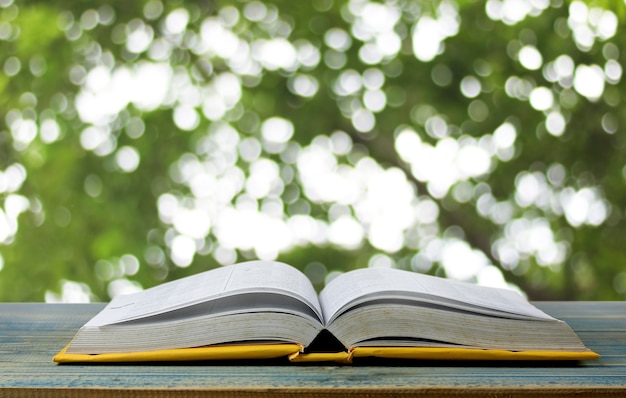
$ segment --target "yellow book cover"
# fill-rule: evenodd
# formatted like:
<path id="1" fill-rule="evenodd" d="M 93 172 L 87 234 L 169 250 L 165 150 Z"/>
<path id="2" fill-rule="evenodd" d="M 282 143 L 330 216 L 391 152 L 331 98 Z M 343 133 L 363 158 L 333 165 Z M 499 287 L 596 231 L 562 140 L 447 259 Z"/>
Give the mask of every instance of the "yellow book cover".
<path id="1" fill-rule="evenodd" d="M 170 282 L 134 294 L 117 296 L 100 312 L 79 329 L 71 342 L 54 357 L 55 362 L 132 362 L 287 358 L 293 362 L 325 362 L 350 363 L 356 358 L 371 357 L 430 360 L 581 360 L 598 358 L 597 354 L 589 350 L 567 324 L 539 310 L 514 291 L 480 286 L 394 269 L 368 268 L 347 272 L 332 280 L 318 295 L 305 275 L 292 266 L 280 262 L 252 261 L 220 268 Z"/>
<path id="2" fill-rule="evenodd" d="M 233 360 L 244 359 L 269 359 L 287 357 L 300 352 L 304 347 L 296 344 L 258 344 L 256 345 L 228 345 L 161 350 L 138 352 L 128 352 L 93 354 L 75 354 L 67 353 L 67 347 L 54 356 L 53 361 L 60 363 L 72 363 L 81 362 L 85 363 L 108 362 L 148 362 L 181 361 Z"/>

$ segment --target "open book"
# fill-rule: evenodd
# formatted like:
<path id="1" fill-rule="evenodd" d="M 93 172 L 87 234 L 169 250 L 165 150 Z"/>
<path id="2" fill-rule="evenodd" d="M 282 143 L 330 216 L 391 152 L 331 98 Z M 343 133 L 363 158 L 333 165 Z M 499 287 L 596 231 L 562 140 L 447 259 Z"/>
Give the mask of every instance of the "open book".
<path id="1" fill-rule="evenodd" d="M 324 361 L 351 362 L 353 358 L 368 356 L 423 359 L 594 359 L 599 356 L 587 348 L 565 322 L 555 319 L 536 308 L 514 291 L 479 286 L 396 269 L 368 268 L 351 271 L 336 277 L 317 295 L 308 278 L 293 266 L 278 262 L 252 261 L 216 269 L 170 282 L 134 294 L 117 296 L 99 313 L 81 328 L 67 347 L 53 358 L 59 362 L 195 360 L 288 357 L 293 361 Z"/>

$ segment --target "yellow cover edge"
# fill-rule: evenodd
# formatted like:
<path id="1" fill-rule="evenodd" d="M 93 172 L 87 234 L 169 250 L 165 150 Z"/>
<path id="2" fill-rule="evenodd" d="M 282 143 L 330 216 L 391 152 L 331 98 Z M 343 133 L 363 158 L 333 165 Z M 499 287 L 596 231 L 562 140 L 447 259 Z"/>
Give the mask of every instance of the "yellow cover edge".
<path id="1" fill-rule="evenodd" d="M 599 359 L 600 355 L 590 350 L 578 352 L 570 351 L 545 351 L 541 350 L 529 351 L 516 351 L 485 349 L 465 348 L 411 347 L 355 347 L 351 349 L 352 357 L 356 358 L 361 357 L 374 357 L 400 359 L 433 360 L 590 360 Z"/>
<path id="2" fill-rule="evenodd" d="M 302 350 L 303 346 L 296 344 L 258 344 L 252 345 L 213 346 L 149 351 L 141 352 L 95 354 L 66 354 L 67 346 L 53 357 L 53 361 L 59 363 L 89 363 L 112 362 L 138 362 L 161 361 L 179 361 L 212 360 L 257 359 L 268 359 L 286 357 Z"/>
<path id="3" fill-rule="evenodd" d="M 298 352 L 293 354 L 289 356 L 289 361 L 294 363 L 327 362 L 333 362 L 343 364 L 352 364 L 352 352 L 345 352 L 329 353 L 304 353 Z"/>
<path id="4" fill-rule="evenodd" d="M 260 344 L 256 345 L 242 345 L 201 347 L 139 352 L 96 354 L 66 354 L 67 346 L 53 357 L 54 362 L 61 363 L 141 362 L 168 361 L 267 359 L 286 357 L 293 363 L 332 362 L 343 364 L 350 364 L 354 358 L 373 357 L 396 359 L 431 360 L 592 360 L 600 358 L 598 354 L 590 350 L 581 352 L 559 351 L 515 351 L 466 348 L 408 347 L 353 347 L 348 352 L 326 353 L 303 353 L 303 346 L 296 344 Z"/>

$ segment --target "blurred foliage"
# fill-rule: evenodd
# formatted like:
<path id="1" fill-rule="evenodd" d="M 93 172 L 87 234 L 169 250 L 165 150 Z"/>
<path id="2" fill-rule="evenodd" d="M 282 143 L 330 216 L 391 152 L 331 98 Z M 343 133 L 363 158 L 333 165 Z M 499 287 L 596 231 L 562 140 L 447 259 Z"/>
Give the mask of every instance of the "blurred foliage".
<path id="1" fill-rule="evenodd" d="M 464 259 L 480 265 L 462 279 L 481 281 L 480 273 L 488 269 L 536 299 L 618 300 L 626 298 L 626 217 L 626 151 L 623 73 L 626 17 L 623 1 L 425 1 L 397 0 L 384 2 L 321 0 L 309 1 L 158 1 L 68 2 L 0 0 L 0 211 L 0 301 L 108 300 L 112 294 L 155 284 L 233 262 L 260 257 L 284 260 L 306 271 L 320 289 L 330 272 L 383 264 L 450 277 Z M 338 172 L 364 167 L 384 174 L 383 181 L 402 172 L 397 186 L 410 186 L 408 224 L 400 228 L 401 246 L 376 243 L 376 228 L 354 203 L 317 197 L 296 157 L 309 148 L 349 137 L 349 151 L 333 151 Z M 228 242 L 217 219 L 228 211 L 250 205 L 290 229 L 292 234 L 302 234 L 287 222 L 302 214 L 320 228 L 318 236 L 289 240 L 273 255 L 232 240 L 254 228 L 242 220 Z M 266 167 L 277 167 L 282 181 L 261 195 L 243 183 L 225 203 L 216 201 L 224 186 L 199 195 L 183 169 L 199 167 L 208 182 L 240 172 L 251 181 L 258 159 L 267 159 Z M 84 100 L 114 84 L 115 72 L 146 73 L 149 64 L 168 65 L 161 78 L 167 81 L 167 93 L 154 105 L 139 92 L 101 102 Z M 417 150 L 449 146 L 473 149 L 474 158 L 449 163 L 460 170 L 447 187 L 437 186 L 443 180 L 429 180 Z M 175 197 L 179 206 L 209 219 L 187 226 L 165 217 L 159 204 Z M 288 142 L 271 142 L 263 131 L 264 122 L 276 117 L 294 128 Z M 357 245 L 329 237 L 331 225 L 346 215 Z M 176 237 L 195 245 L 195 253 L 176 259 Z M 224 125 L 237 132 L 234 152 L 224 152 Z M 405 148 L 401 137 L 419 138 L 419 145 Z M 273 230 L 258 232 L 249 239 L 273 238 Z M 217 105 L 205 100 L 217 90 L 223 101 Z M 195 228 L 203 222 L 211 226 L 195 237 Z M 424 36 L 417 35 L 421 22 L 431 27 Z M 223 77 L 236 77 L 234 87 L 218 80 Z M 420 204 L 427 204 L 427 215 L 417 216 Z M 164 83 L 153 76 L 146 89 Z M 436 50 L 430 55 L 419 50 L 430 45 Z M 457 264 L 446 264 L 446 258 L 456 258 Z M 81 100 L 93 108 L 85 112 Z M 92 135 L 102 141 L 90 145 Z"/>

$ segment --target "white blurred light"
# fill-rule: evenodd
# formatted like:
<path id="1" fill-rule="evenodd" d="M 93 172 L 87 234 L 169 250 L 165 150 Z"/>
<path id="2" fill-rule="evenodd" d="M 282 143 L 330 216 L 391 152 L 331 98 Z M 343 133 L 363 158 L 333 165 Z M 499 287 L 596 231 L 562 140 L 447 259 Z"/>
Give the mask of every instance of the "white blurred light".
<path id="1" fill-rule="evenodd" d="M 613 11 L 595 7 L 589 8 L 589 6 L 583 2 L 579 1 L 573 1 L 569 7 L 569 12 L 568 25 L 572 32 L 577 46 L 583 51 L 590 51 L 597 39 L 605 41 L 611 38 L 616 34 L 618 26 L 618 20 L 617 16 Z"/>
<path id="2" fill-rule="evenodd" d="M 361 17 L 366 29 L 372 32 L 387 32 L 392 30 L 400 17 L 400 13 L 397 8 L 390 5 L 385 5 L 371 2 L 367 2 L 361 11 Z"/>
<path id="3" fill-rule="evenodd" d="M 357 109 L 352 116 L 352 123 L 354 127 L 357 131 L 365 133 L 371 131 L 374 127 L 376 122 L 375 117 L 371 111 L 367 109 Z"/>
<path id="4" fill-rule="evenodd" d="M 331 28 L 325 33 L 324 38 L 325 43 L 330 47 L 338 51 L 345 51 L 350 48 L 352 41 L 351 37 L 345 30 L 338 28 Z"/>
<path id="5" fill-rule="evenodd" d="M 21 119 L 11 124 L 11 134 L 14 140 L 14 147 L 19 150 L 24 150 L 36 137 L 38 133 L 38 127 L 35 121 L 28 119 Z"/>
<path id="6" fill-rule="evenodd" d="M 83 130 L 80 135 L 80 142 L 82 147 L 87 150 L 94 150 L 104 143 L 108 138 L 110 134 L 108 129 L 96 127 L 88 127 Z"/>
<path id="7" fill-rule="evenodd" d="M 518 59 L 521 65 L 530 70 L 538 70 L 542 66 L 543 60 L 541 53 L 534 46 L 528 45 L 523 47 L 522 47 L 518 54 Z"/>
<path id="8" fill-rule="evenodd" d="M 321 57 L 320 50 L 315 46 L 307 41 L 301 40 L 297 40 L 294 44 L 297 50 L 297 59 L 300 64 L 306 68 L 315 68 L 319 64 Z"/>
<path id="9" fill-rule="evenodd" d="M 477 282 L 479 285 L 492 287 L 499 288 L 507 288 L 509 287 L 500 269 L 492 265 L 484 267 L 478 272 L 477 277 Z"/>
<path id="10" fill-rule="evenodd" d="M 361 246 L 364 235 L 364 230 L 360 223 L 353 218 L 346 215 L 347 216 L 342 216 L 330 224 L 328 230 L 328 240 L 332 243 L 350 250 L 355 249 Z"/>
<path id="11" fill-rule="evenodd" d="M 332 150 L 334 154 L 339 155 L 345 155 L 349 153 L 352 149 L 353 145 L 351 137 L 346 133 L 342 131 L 334 131 L 331 136 Z"/>
<path id="12" fill-rule="evenodd" d="M 486 257 L 482 252 L 472 249 L 466 242 L 454 239 L 454 240 L 445 241 L 444 245 L 441 251 L 441 262 L 445 270 L 447 277 L 457 280 L 469 280 L 475 277 L 484 267 L 488 265 L 488 261 Z"/>
<path id="13" fill-rule="evenodd" d="M 381 33 L 376 36 L 375 43 L 376 48 L 380 53 L 384 57 L 393 57 L 400 51 L 402 44 L 400 37 L 393 31 L 389 31 Z M 370 64 L 379 63 L 377 62 L 371 62 Z"/>
<path id="14" fill-rule="evenodd" d="M 428 224 L 433 223 L 438 219 L 439 213 L 439 209 L 436 203 L 429 199 L 424 199 L 419 201 L 419 202 L 415 209 L 416 213 L 416 216 L 420 223 L 424 224 Z"/>
<path id="15" fill-rule="evenodd" d="M 282 180 L 279 174 L 279 167 L 277 163 L 272 160 L 261 158 L 251 163 L 250 168 L 250 175 L 245 183 L 246 187 L 246 191 L 252 198 L 259 199 L 270 196 L 274 188 L 278 186 L 282 186 Z"/>
<path id="16" fill-rule="evenodd" d="M 253 1 L 249 3 L 244 7 L 244 16 L 251 21 L 257 22 L 263 20 L 266 16 L 268 11 L 266 5 L 259 1 Z"/>
<path id="17" fill-rule="evenodd" d="M 85 88 L 91 91 L 96 92 L 101 91 L 111 84 L 111 71 L 107 67 L 103 65 L 95 66 L 95 67 L 89 71 L 85 80 Z"/>
<path id="18" fill-rule="evenodd" d="M 314 96 L 317 92 L 319 88 L 319 84 L 317 80 L 313 76 L 300 74 L 289 79 L 289 87 L 292 92 L 303 97 L 309 98 Z"/>
<path id="19" fill-rule="evenodd" d="M 527 207 L 533 204 L 537 199 L 545 188 L 545 182 L 537 172 L 532 174 L 524 172 L 518 175 L 515 181 L 516 188 L 515 199 L 518 204 L 523 207 Z"/>
<path id="20" fill-rule="evenodd" d="M 202 109 L 204 116 L 208 119 L 214 121 L 220 120 L 223 117 L 227 110 L 227 108 L 222 98 L 217 95 L 208 94 L 204 99 Z"/>
<path id="21" fill-rule="evenodd" d="M 364 64 L 369 65 L 376 65 L 381 63 L 383 59 L 383 54 L 375 43 L 367 43 L 363 45 L 359 51 L 359 58 Z"/>
<path id="22" fill-rule="evenodd" d="M 544 111 L 549 109 L 553 106 L 554 102 L 554 97 L 552 92 L 549 88 L 545 87 L 535 87 L 531 92 L 529 98 L 530 103 L 533 108 L 539 111 Z"/>
<path id="23" fill-rule="evenodd" d="M 509 25 L 514 25 L 523 20 L 530 15 L 537 15 L 550 6 L 550 2 L 545 0 L 537 0 L 533 1 L 523 0 L 488 0 L 485 7 L 486 13 L 491 20 L 501 21 Z"/>
<path id="24" fill-rule="evenodd" d="M 252 46 L 252 51 L 253 57 L 263 64 L 266 69 L 271 70 L 285 69 L 290 70 L 296 66 L 297 57 L 297 53 L 294 47 L 288 40 L 281 38 L 276 38 L 269 40 L 265 40 L 261 39 L 254 42 Z"/>
<path id="25" fill-rule="evenodd" d="M 271 142 L 276 143 L 285 143 L 293 136 L 294 132 L 294 127 L 292 123 L 288 120 L 283 118 L 277 117 L 273 117 L 264 121 L 261 127 L 261 132 L 264 139 Z"/>
<path id="26" fill-rule="evenodd" d="M 570 225 L 577 227 L 583 224 L 598 225 L 602 224 L 608 216 L 608 211 L 607 206 L 604 201 L 600 198 L 597 190 L 590 188 L 584 188 L 576 192 L 570 188 L 562 191 L 560 197 L 561 202 L 564 209 L 566 218 Z"/>
<path id="27" fill-rule="evenodd" d="M 607 40 L 611 38 L 616 34 L 619 23 L 618 19 L 615 13 L 609 10 L 603 10 L 599 9 L 593 9 L 592 12 L 597 10 L 599 12 L 600 16 L 597 21 L 598 22 L 591 21 L 595 26 L 597 30 L 598 37 L 602 40 Z"/>
<path id="28" fill-rule="evenodd" d="M 230 30 L 224 27 L 218 19 L 214 18 L 208 18 L 203 21 L 200 30 L 200 36 L 202 40 L 202 46 L 209 55 L 216 55 L 221 58 L 230 60 L 236 56 L 241 44 L 239 37 Z"/>
<path id="29" fill-rule="evenodd" d="M 410 129 L 403 129 L 397 136 L 395 140 L 395 149 L 399 156 L 405 161 L 411 163 L 418 161 L 418 158 L 422 144 L 422 142 L 418 134 L 414 131 Z"/>
<path id="30" fill-rule="evenodd" d="M 467 76 L 462 79 L 461 84 L 460 83 L 461 92 L 465 97 L 470 98 L 475 98 L 480 94 L 481 90 L 481 83 L 476 77 L 472 76 Z"/>
<path id="31" fill-rule="evenodd" d="M 574 62 L 570 56 L 566 55 L 561 55 L 555 60 L 554 64 L 559 78 L 568 78 L 573 76 L 574 72 L 575 66 Z"/>
<path id="32" fill-rule="evenodd" d="M 211 221 L 207 212 L 197 209 L 182 209 L 177 211 L 173 218 L 173 225 L 178 232 L 194 239 L 204 239 L 209 233 L 211 226 Z"/>
<path id="33" fill-rule="evenodd" d="M 495 130 L 493 135 L 494 143 L 497 148 L 507 148 L 512 146 L 516 140 L 517 134 L 515 127 L 511 123 L 506 122 L 501 125 Z"/>
<path id="34" fill-rule="evenodd" d="M 108 286 L 107 291 L 110 297 L 113 298 L 119 295 L 130 294 L 138 292 L 144 290 L 139 283 L 135 281 L 131 281 L 127 279 L 123 278 L 111 281 Z"/>
<path id="35" fill-rule="evenodd" d="M 363 83 L 365 87 L 371 90 L 380 89 L 383 85 L 385 81 L 385 76 L 383 72 L 379 69 L 375 68 L 369 68 L 363 72 Z"/>
<path id="36" fill-rule="evenodd" d="M 168 193 L 160 195 L 157 201 L 157 206 L 160 218 L 162 222 L 167 223 L 172 223 L 179 206 L 177 198 L 171 194 Z"/>
<path id="37" fill-rule="evenodd" d="M 175 265 L 179 267 L 188 267 L 192 262 L 196 252 L 196 244 L 194 240 L 190 237 L 185 235 L 176 235 L 172 240 L 170 246 L 171 252 L 170 256 Z"/>
<path id="38" fill-rule="evenodd" d="M 129 146 L 124 146 L 119 149 L 116 154 L 115 158 L 117 164 L 122 171 L 129 173 L 135 171 L 138 167 L 140 163 L 140 157 L 139 153 L 136 148 Z"/>
<path id="39" fill-rule="evenodd" d="M 603 70 L 597 65 L 593 65 L 589 66 L 585 65 L 580 65 L 575 69 L 574 82 L 574 87 L 577 92 L 591 100 L 594 101 L 600 98 L 604 91 L 605 80 Z"/>
<path id="40" fill-rule="evenodd" d="M 127 38 L 126 47 L 130 52 L 135 53 L 140 53 L 146 51 L 149 47 L 153 40 L 154 36 L 154 32 L 151 26 L 145 24 L 139 20 L 134 20 L 129 24 L 132 30 L 128 33 Z"/>
<path id="41" fill-rule="evenodd" d="M 604 71 L 607 79 L 610 83 L 615 84 L 619 83 L 622 75 L 622 67 L 619 62 L 614 60 L 610 60 L 605 64 Z"/>
<path id="42" fill-rule="evenodd" d="M 219 215 L 216 224 L 215 233 L 219 241 L 225 248 L 247 250 L 254 250 L 256 256 L 266 260 L 275 259 L 279 253 L 291 247 L 294 238 L 292 231 L 283 220 L 275 218 L 267 214 L 259 212 L 255 209 L 241 209 L 225 208 Z"/>
<path id="43" fill-rule="evenodd" d="M 186 28 L 189 21 L 189 14 L 187 10 L 183 8 L 178 8 L 169 13 L 165 20 L 165 28 L 169 33 L 174 34 L 180 34 L 184 32 Z"/>
<path id="44" fill-rule="evenodd" d="M 19 59 L 17 57 L 13 56 L 14 57 L 10 57 L 5 61 L 4 66 L 4 72 L 7 76 L 11 77 L 16 75 L 20 71 L 21 67 L 21 63 Z"/>
<path id="45" fill-rule="evenodd" d="M 413 51 L 417 59 L 424 62 L 432 61 L 442 50 L 442 42 L 445 37 L 440 32 L 438 24 L 436 20 L 425 15 L 424 17 L 420 18 L 414 28 L 412 40 L 413 42 Z"/>
<path id="46" fill-rule="evenodd" d="M 41 140 L 45 143 L 50 143 L 54 142 L 58 140 L 60 136 L 60 128 L 58 124 L 55 120 L 51 119 L 46 119 L 41 123 L 40 130 L 40 134 Z"/>
<path id="47" fill-rule="evenodd" d="M 140 267 L 139 261 L 134 255 L 128 254 L 124 254 L 120 259 L 120 265 L 123 270 L 123 273 L 130 276 L 135 275 L 138 271 Z"/>
<path id="48" fill-rule="evenodd" d="M 363 82 L 361 77 L 359 73 L 353 70 L 347 70 L 343 71 L 336 82 L 334 89 L 337 94 L 345 96 L 357 93 L 362 87 Z"/>
<path id="49" fill-rule="evenodd" d="M 4 187 L 4 192 L 15 192 L 19 190 L 26 179 L 27 174 L 26 169 L 22 165 L 18 163 L 14 163 L 9 166 L 3 173 Z"/>
<path id="50" fill-rule="evenodd" d="M 489 171 L 491 162 L 489 153 L 479 146 L 471 145 L 467 145 L 460 148 L 457 155 L 457 164 L 459 170 L 463 176 L 471 177 L 475 177 L 486 174 Z"/>
<path id="51" fill-rule="evenodd" d="M 61 280 L 61 293 L 60 295 L 50 291 L 46 291 L 45 296 L 45 303 L 90 303 L 92 295 L 90 288 L 86 284 L 67 280 Z"/>
<path id="52" fill-rule="evenodd" d="M 404 237 L 401 230 L 400 230 L 391 222 L 383 220 L 375 220 L 370 227 L 368 234 L 368 239 L 372 246 L 389 253 L 395 253 L 403 247 L 404 243 Z"/>
<path id="53" fill-rule="evenodd" d="M 373 112 L 380 112 L 385 108 L 386 104 L 386 97 L 383 91 L 379 90 L 366 90 L 363 96 L 363 102 L 366 108 Z"/>
<path id="54" fill-rule="evenodd" d="M 182 130 L 189 131 L 194 130 L 199 124 L 200 120 L 199 116 L 197 112 L 193 107 L 182 105 L 175 107 L 174 111 L 173 116 L 176 126 Z"/>
<path id="55" fill-rule="evenodd" d="M 228 109 L 232 109 L 237 104 L 241 98 L 242 92 L 240 77 L 232 73 L 226 72 L 215 77 L 212 87 L 219 95 Z"/>
<path id="56" fill-rule="evenodd" d="M 559 136 L 563 135 L 564 131 L 565 131 L 566 123 L 565 119 L 561 113 L 556 111 L 549 113 L 546 119 L 546 128 L 548 132 L 554 136 Z"/>
<path id="57" fill-rule="evenodd" d="M 143 61 L 136 64 L 131 68 L 124 66 L 119 67 L 111 73 L 109 85 L 100 85 L 94 77 L 91 87 L 84 86 L 76 97 L 75 106 L 82 121 L 96 125 L 107 125 L 123 109 L 131 102 L 140 110 L 151 111 L 162 104 L 168 92 L 173 71 L 168 64 L 158 64 Z M 103 69 L 99 67 L 96 71 L 96 76 L 104 73 Z"/>

